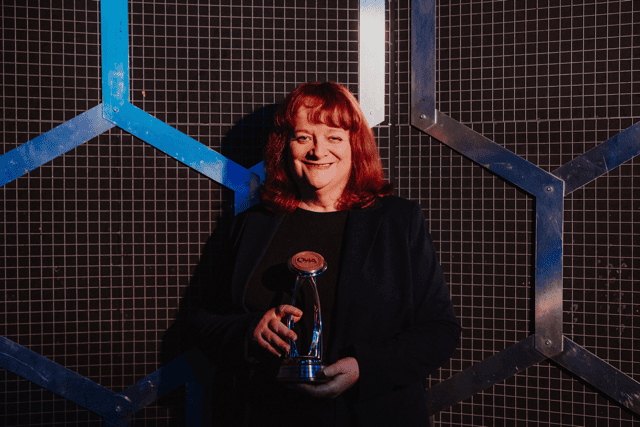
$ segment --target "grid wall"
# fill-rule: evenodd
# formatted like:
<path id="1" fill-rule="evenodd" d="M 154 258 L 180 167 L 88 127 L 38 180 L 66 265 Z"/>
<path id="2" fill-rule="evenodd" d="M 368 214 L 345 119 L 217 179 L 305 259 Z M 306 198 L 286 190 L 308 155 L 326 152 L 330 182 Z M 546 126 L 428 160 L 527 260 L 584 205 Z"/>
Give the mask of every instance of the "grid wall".
<path id="1" fill-rule="evenodd" d="M 180 340 L 179 314 L 215 276 L 205 267 L 219 252 L 220 233 L 230 218 L 233 193 L 115 127 L 49 163 L 0 188 L 2 212 L 0 239 L 0 334 L 114 391 L 121 391 L 187 349 Z M 632 1 L 458 1 L 437 2 L 437 108 L 549 172 L 640 120 L 640 4 Z M 129 0 L 131 103 L 248 168 L 259 162 L 274 105 L 303 81 L 333 80 L 346 85 L 358 96 L 358 1 L 233 2 Z M 384 165 L 399 195 L 421 202 L 429 222 L 463 330 L 462 344 L 452 360 L 430 380 L 434 384 L 528 337 L 533 331 L 532 267 L 535 199 L 409 125 L 410 73 L 410 6 L 404 1 L 387 1 L 387 120 L 376 128 Z M 640 292 L 634 284 L 640 280 L 640 161 L 636 158 L 564 198 L 564 334 L 640 382 Z M 99 1 L 28 1 L 0 5 L 2 40 L 0 153 L 4 153 L 101 103 Z M 632 425 L 640 419 L 552 363 L 543 362 L 437 415 L 437 426 L 507 425 L 609 426 Z M 3 370 L 0 374 L 0 426 L 101 425 L 100 417 Z M 134 425 L 182 425 L 184 390 L 179 389 L 135 416 Z"/>
<path id="2" fill-rule="evenodd" d="M 443 112 L 545 170 L 551 172 L 640 120 L 640 73 L 635 71 L 640 63 L 640 4 L 629 1 L 596 2 L 548 1 L 442 1 L 437 4 L 437 108 Z M 452 179 L 456 165 L 465 161 L 422 134 L 416 139 L 399 139 L 398 144 L 425 153 L 413 174 L 429 175 L 423 182 L 427 196 L 418 196 L 409 168 L 405 194 L 421 197 L 424 208 L 430 204 L 440 211 L 430 220 L 464 329 L 461 348 L 450 364 L 454 372 L 488 356 L 483 350 L 499 350 L 533 332 L 531 273 L 534 200 L 475 165 L 464 166 L 454 177 L 463 182 L 461 191 Z M 636 158 L 567 196 L 564 203 L 564 335 L 635 379 L 640 380 L 638 352 L 640 295 L 633 285 L 640 275 L 638 224 L 640 217 L 640 161 Z M 579 426 L 590 425 L 634 425 L 640 419 L 556 365 L 545 361 L 439 414 L 441 425 L 469 426 L 510 424 Z M 449 370 L 443 369 L 439 377 L 448 378 Z M 464 271 L 474 271 L 465 283 Z M 456 215 L 463 217 L 455 223 L 449 219 Z M 400 84 L 398 94 L 409 91 Z M 457 201 L 460 190 L 464 195 L 461 204 Z M 463 232 L 461 239 L 448 237 Z M 417 133 L 407 127 L 408 135 Z"/>

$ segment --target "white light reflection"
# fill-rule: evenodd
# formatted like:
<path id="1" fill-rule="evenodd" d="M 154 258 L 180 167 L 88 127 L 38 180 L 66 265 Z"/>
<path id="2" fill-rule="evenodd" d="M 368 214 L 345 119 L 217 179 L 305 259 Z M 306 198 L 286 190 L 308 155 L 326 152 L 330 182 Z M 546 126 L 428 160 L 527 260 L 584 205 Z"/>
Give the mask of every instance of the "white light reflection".
<path id="1" fill-rule="evenodd" d="M 370 128 L 385 120 L 384 110 L 385 80 L 385 0 L 360 0 L 359 33 L 359 99 L 362 110 L 367 118 Z"/>

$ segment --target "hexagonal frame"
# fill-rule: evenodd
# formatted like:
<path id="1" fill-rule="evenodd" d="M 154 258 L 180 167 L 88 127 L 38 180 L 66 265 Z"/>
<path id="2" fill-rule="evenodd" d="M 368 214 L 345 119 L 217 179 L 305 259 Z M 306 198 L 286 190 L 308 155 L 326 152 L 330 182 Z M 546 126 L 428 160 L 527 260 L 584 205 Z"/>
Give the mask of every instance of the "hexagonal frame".
<path id="1" fill-rule="evenodd" d="M 24 144 L 0 156 L 0 187 L 8 183 L 116 126 L 132 134 L 170 156 L 234 191 L 236 214 L 258 202 L 257 189 L 266 176 L 262 161 L 248 170 L 131 104 L 129 98 L 129 59 L 128 0 L 101 1 L 102 79 L 103 103 Z M 121 393 L 116 393 L 0 335 L 0 366 L 104 417 L 105 425 L 128 426 L 133 414 L 175 388 L 186 383 L 187 393 L 187 404 L 193 406 L 186 416 L 194 416 L 189 425 L 195 425 L 199 419 L 202 390 L 212 373 L 201 352 L 196 349 L 185 354 L 144 378 Z M 363 103 L 372 113 L 367 117 L 372 127 L 384 120 L 384 36 L 381 43 L 368 39 L 361 47 L 361 52 L 377 52 L 376 58 L 382 58 L 382 64 L 368 64 L 378 68 L 362 67 L 359 72 L 365 74 L 365 82 L 382 86 L 376 97 L 368 97 Z M 372 26 L 384 22 L 384 0 L 360 0 L 360 13 Z"/>
<path id="2" fill-rule="evenodd" d="M 435 103 L 435 0 L 414 0 L 411 6 L 412 48 L 411 124 L 483 167 L 536 198 L 535 311 L 535 334 L 427 390 L 427 400 L 432 414 L 463 400 L 537 363 L 550 358 L 636 413 L 640 415 L 640 384 L 563 335 L 562 330 L 563 313 L 562 260 L 562 233 L 564 196 L 640 154 L 640 122 L 634 125 L 551 173 L 543 170 L 437 110 Z"/>
<path id="3" fill-rule="evenodd" d="M 534 335 L 428 390 L 429 410 L 434 413 L 515 374 L 525 368 L 548 358 L 567 368 L 636 413 L 640 413 L 640 384 L 562 335 L 562 202 L 564 196 L 634 157 L 640 153 L 640 122 L 549 174 L 436 110 L 435 105 L 435 0 L 423 0 L 412 8 L 412 107 L 411 124 L 536 197 L 536 268 L 535 285 L 536 327 Z M 247 170 L 132 105 L 128 98 L 128 19 L 127 0 L 102 1 L 103 85 L 104 103 L 0 157 L 0 186 L 9 182 L 115 126 L 123 129 L 234 191 L 237 212 L 257 201 L 255 191 L 264 175 L 261 163 Z M 0 365 L 102 416 L 108 425 L 128 425 L 130 416 L 177 386 L 198 378 L 193 376 L 191 368 L 202 365 L 201 355 L 196 352 L 187 353 L 119 394 L 113 392 L 5 338 L 0 336 Z"/>

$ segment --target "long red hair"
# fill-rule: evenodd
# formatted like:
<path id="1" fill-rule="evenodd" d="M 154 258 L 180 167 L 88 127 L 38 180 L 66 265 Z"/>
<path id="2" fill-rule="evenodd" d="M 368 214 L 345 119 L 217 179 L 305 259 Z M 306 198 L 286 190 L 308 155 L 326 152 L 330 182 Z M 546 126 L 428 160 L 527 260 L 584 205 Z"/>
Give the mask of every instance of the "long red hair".
<path id="1" fill-rule="evenodd" d="M 391 195 L 393 186 L 385 178 L 374 135 L 363 114 L 356 99 L 348 89 L 334 82 L 313 82 L 300 85 L 290 93 L 276 111 L 273 122 L 273 127 L 264 151 L 264 161 L 268 176 L 261 190 L 261 201 L 270 209 L 277 212 L 291 212 L 297 208 L 300 200 L 300 194 L 288 166 L 289 140 L 295 127 L 296 115 L 301 106 L 310 109 L 308 120 L 312 123 L 323 124 L 328 126 L 341 128 L 350 132 L 350 140 L 352 164 L 348 182 L 338 202 L 337 210 L 344 210 L 369 207 L 374 203 L 376 198 Z"/>

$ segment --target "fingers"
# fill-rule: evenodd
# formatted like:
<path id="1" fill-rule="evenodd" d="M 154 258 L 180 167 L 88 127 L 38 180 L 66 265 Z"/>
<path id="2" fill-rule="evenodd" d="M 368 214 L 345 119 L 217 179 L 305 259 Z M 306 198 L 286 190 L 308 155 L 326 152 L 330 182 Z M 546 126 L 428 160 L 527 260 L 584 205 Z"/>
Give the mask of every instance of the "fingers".
<path id="1" fill-rule="evenodd" d="M 274 355 L 279 357 L 285 354 L 289 351 L 289 346 L 287 342 L 286 342 L 275 333 L 271 332 L 267 328 L 259 333 L 256 338 L 256 342 L 262 347 Z"/>
<path id="2" fill-rule="evenodd" d="M 319 385 L 305 384 L 299 384 L 296 388 L 315 397 L 322 398 L 336 398 L 355 384 L 359 378 L 359 367 L 355 358 L 349 357 L 340 360 L 324 369 L 323 372 L 326 376 L 331 377 L 330 381 L 324 384 Z"/>
<path id="3" fill-rule="evenodd" d="M 273 320 L 269 322 L 270 330 L 276 334 L 283 339 L 297 340 L 297 336 L 294 331 L 290 329 L 279 320 Z"/>
<path id="4" fill-rule="evenodd" d="M 294 306 L 286 305 L 282 305 L 278 307 L 271 309 L 265 313 L 256 326 L 252 334 L 253 341 L 274 355 L 279 357 L 285 354 L 289 351 L 289 345 L 287 341 L 290 339 L 295 341 L 298 337 L 292 330 L 282 323 L 282 319 L 286 316 L 291 315 L 295 321 L 299 320 L 302 315 L 302 311 Z"/>
<path id="5" fill-rule="evenodd" d="M 342 374 L 352 379 L 358 380 L 359 374 L 359 367 L 355 358 L 349 357 L 338 360 L 336 363 L 324 368 L 323 373 L 328 377 L 333 377 L 337 375 Z"/>
<path id="6" fill-rule="evenodd" d="M 296 323 L 301 317 L 303 313 L 301 310 L 296 307 L 290 305 L 281 305 L 276 308 L 276 315 L 281 318 L 291 315 Z"/>

